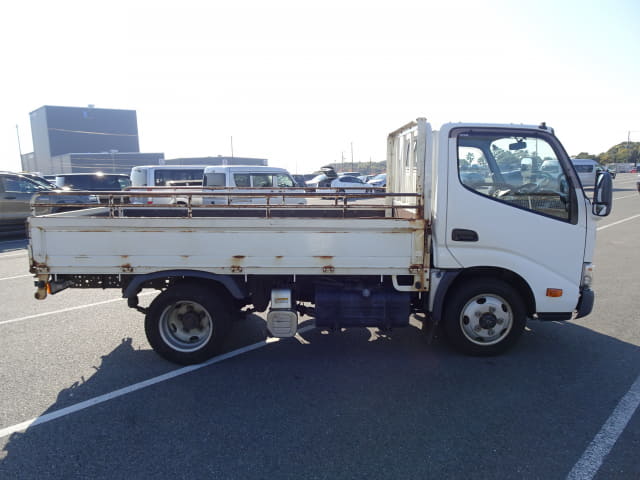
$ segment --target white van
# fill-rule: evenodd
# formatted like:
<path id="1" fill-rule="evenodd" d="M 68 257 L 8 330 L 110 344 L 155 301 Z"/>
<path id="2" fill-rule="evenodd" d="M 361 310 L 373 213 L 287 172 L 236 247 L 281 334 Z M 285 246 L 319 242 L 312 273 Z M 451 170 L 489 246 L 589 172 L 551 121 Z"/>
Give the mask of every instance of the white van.
<path id="1" fill-rule="evenodd" d="M 306 193 L 301 189 L 292 189 L 297 186 L 295 181 L 286 169 L 275 167 L 253 166 L 209 166 L 204 169 L 203 188 L 219 187 L 223 190 L 232 188 L 234 192 L 247 193 L 255 193 L 255 188 L 265 188 L 268 193 Z M 302 197 L 286 197 L 270 197 L 269 204 L 283 203 L 283 198 L 286 204 L 306 204 L 306 199 Z M 228 202 L 235 204 L 242 203 L 263 204 L 267 201 L 265 197 L 231 197 Z M 227 196 L 219 196 L 215 197 L 207 197 L 203 200 L 191 199 L 195 203 L 216 204 L 227 203 Z"/>
<path id="2" fill-rule="evenodd" d="M 146 187 L 150 190 L 154 187 L 186 186 L 201 185 L 202 182 L 205 165 L 146 165 L 142 166 L 136 166 L 132 168 L 130 176 L 132 189 L 135 191 L 135 187 Z M 149 197 L 144 199 L 139 197 L 130 199 L 132 203 L 163 204 L 169 204 L 171 201 L 171 197 Z"/>
<path id="3" fill-rule="evenodd" d="M 571 160 L 581 182 L 583 187 L 593 187 L 595 184 L 598 172 L 603 168 L 596 160 L 590 159 L 580 159 L 576 158 Z"/>
<path id="4" fill-rule="evenodd" d="M 173 184 L 166 182 L 202 181 L 205 165 L 147 165 L 133 167 L 130 174 L 131 184 L 134 187 L 157 187 L 170 186 Z"/>

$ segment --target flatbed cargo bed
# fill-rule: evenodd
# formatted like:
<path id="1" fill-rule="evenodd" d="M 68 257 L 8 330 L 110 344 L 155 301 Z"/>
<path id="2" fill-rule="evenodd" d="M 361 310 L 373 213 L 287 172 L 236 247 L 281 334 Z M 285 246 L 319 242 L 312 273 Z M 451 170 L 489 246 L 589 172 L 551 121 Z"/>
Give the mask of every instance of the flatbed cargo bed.
<path id="1" fill-rule="evenodd" d="M 423 267 L 425 220 L 416 217 L 417 208 L 389 208 L 377 199 L 350 201 L 343 196 L 343 202 L 326 200 L 309 205 L 224 205 L 189 207 L 116 204 L 112 198 L 108 206 L 34 217 L 30 219 L 30 249 L 32 272 L 38 274 L 82 275 L 145 274 L 168 270 L 187 269 L 219 274 L 356 275 L 404 275 Z"/>

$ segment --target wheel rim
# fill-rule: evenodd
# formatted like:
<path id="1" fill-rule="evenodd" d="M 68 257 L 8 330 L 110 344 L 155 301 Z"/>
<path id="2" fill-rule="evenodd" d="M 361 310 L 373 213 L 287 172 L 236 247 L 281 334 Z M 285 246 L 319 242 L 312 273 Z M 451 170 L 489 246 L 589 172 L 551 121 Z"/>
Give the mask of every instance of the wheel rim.
<path id="1" fill-rule="evenodd" d="M 460 317 L 460 327 L 465 337 L 471 342 L 475 344 L 484 346 L 493 345 L 505 339 L 513 327 L 513 313 L 511 307 L 504 299 L 497 295 L 491 294 L 484 294 L 475 296 L 467 302 L 462 310 Z"/>
<path id="2" fill-rule="evenodd" d="M 168 306 L 161 314 L 159 320 L 159 326 L 160 334 L 164 342 L 176 351 L 187 352 L 192 352 L 198 350 L 208 343 L 213 334 L 213 323 L 210 315 L 206 309 L 201 305 L 195 302 L 187 301 L 182 301 Z"/>

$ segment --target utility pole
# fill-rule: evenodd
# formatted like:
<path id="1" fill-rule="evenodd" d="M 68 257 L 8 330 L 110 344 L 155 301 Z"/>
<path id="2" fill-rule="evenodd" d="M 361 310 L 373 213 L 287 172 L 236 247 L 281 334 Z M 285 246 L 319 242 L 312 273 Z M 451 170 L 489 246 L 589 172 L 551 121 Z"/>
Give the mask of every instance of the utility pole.
<path id="1" fill-rule="evenodd" d="M 232 135 L 230 138 L 231 152 L 231 156 L 233 159 L 234 155 L 233 140 L 233 139 Z"/>
<path id="2" fill-rule="evenodd" d="M 22 155 L 20 139 L 19 132 L 19 127 L 16 123 L 16 128 L 18 147 L 21 160 L 22 159 Z"/>
<path id="3" fill-rule="evenodd" d="M 19 151 L 20 159 L 21 170 L 25 170 L 25 169 L 22 163 L 22 154 L 20 141 L 19 132 L 19 128 L 17 123 L 16 125 L 16 130 L 18 146 Z"/>
<path id="4" fill-rule="evenodd" d="M 351 149 L 351 170 L 353 173 L 354 169 L 354 165 L 353 150 L 353 142 L 350 143 Z"/>

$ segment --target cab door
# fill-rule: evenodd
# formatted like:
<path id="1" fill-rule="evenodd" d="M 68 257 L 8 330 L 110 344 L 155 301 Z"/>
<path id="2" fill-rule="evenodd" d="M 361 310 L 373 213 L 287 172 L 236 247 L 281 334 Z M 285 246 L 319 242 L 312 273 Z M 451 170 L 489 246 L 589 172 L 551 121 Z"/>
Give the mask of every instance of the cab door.
<path id="1" fill-rule="evenodd" d="M 446 229 L 446 248 L 461 268 L 492 267 L 516 273 L 529 285 L 535 297 L 537 312 L 570 312 L 575 309 L 578 296 L 586 245 L 586 203 L 579 184 L 563 148 L 551 133 L 541 130 L 490 128 L 456 128 L 449 133 Z M 545 162 L 561 165 L 557 173 L 546 172 L 541 166 Z M 562 290 L 561 296 L 551 296 L 548 289 Z"/>

